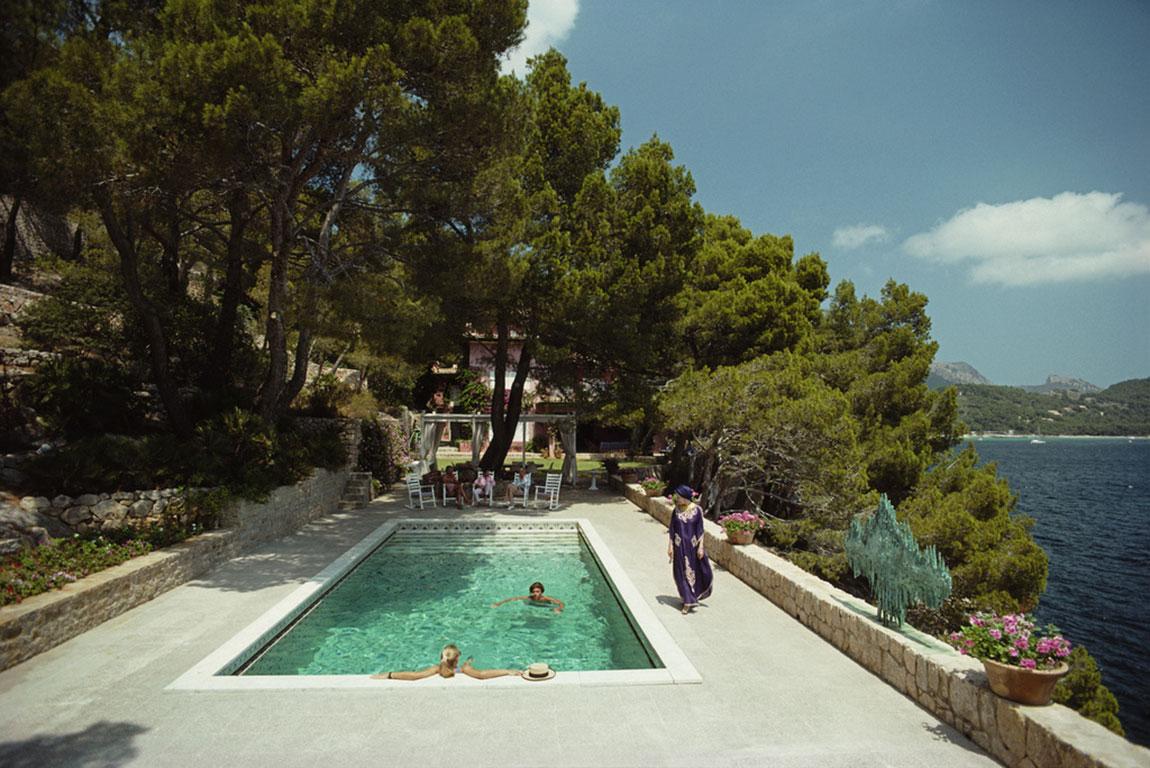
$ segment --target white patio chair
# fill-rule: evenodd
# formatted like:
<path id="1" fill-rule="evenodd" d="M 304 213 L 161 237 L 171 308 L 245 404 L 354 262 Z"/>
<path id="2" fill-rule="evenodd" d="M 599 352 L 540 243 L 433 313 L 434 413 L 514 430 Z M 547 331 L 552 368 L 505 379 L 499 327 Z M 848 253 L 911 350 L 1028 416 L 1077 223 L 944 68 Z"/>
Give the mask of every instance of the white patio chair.
<path id="1" fill-rule="evenodd" d="M 489 480 L 484 488 L 477 484 L 473 484 L 473 495 L 475 506 L 486 503 L 490 508 L 493 504 L 496 484 L 492 473 L 489 470 L 486 474 Z"/>
<path id="2" fill-rule="evenodd" d="M 535 486 L 535 503 L 538 504 L 541 495 L 546 496 L 548 501 L 548 510 L 554 510 L 558 508 L 562 477 L 562 473 L 547 473 L 545 477 L 545 483 L 540 486 Z"/>
<path id="3" fill-rule="evenodd" d="M 473 488 L 473 482 L 457 481 L 455 494 L 449 494 L 446 483 L 443 485 L 442 496 L 443 505 L 446 509 L 448 505 L 448 501 L 457 502 L 457 494 L 463 494 L 463 498 L 466 499 L 468 495 L 463 492 L 467 486 Z M 474 491 L 471 496 L 474 498 Z"/>
<path id="4" fill-rule="evenodd" d="M 510 490 L 511 498 L 508 508 L 514 508 L 517 501 L 522 500 L 522 505 L 523 509 L 527 509 L 530 503 L 532 486 L 532 475 L 530 472 L 525 476 L 526 484 L 521 491 L 511 483 L 506 487 Z"/>
<path id="5" fill-rule="evenodd" d="M 436 495 L 434 486 L 423 484 L 420 475 L 416 474 L 410 474 L 406 476 L 406 484 L 409 496 L 409 501 L 407 508 L 414 509 L 417 501 L 419 505 L 419 509 L 424 509 L 425 501 L 429 501 L 432 507 L 436 507 Z"/>

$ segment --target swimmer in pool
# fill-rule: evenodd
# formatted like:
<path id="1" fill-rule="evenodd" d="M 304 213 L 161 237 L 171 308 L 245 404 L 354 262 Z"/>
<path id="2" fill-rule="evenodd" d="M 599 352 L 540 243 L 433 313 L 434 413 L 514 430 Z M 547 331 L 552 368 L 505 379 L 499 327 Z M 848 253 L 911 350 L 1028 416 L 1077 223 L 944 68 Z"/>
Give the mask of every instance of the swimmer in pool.
<path id="1" fill-rule="evenodd" d="M 370 676 L 374 679 L 405 680 L 417 680 L 426 678 L 437 674 L 444 678 L 450 678 L 455 676 L 457 672 L 478 679 L 487 679 L 504 676 L 522 676 L 524 671 L 507 669 L 479 669 L 471 666 L 471 658 L 467 659 L 462 666 L 457 665 L 462 652 L 453 644 L 448 644 L 442 649 L 439 663 L 417 671 L 393 671 L 378 673 Z"/>
<path id="2" fill-rule="evenodd" d="M 553 609 L 555 613 L 561 613 L 566 605 L 559 599 L 544 595 L 544 585 L 538 581 L 529 586 L 529 595 L 512 597 L 500 601 L 493 604 L 492 607 L 497 607 L 505 603 L 514 601 L 525 600 L 537 604 L 553 603 L 557 606 Z"/>

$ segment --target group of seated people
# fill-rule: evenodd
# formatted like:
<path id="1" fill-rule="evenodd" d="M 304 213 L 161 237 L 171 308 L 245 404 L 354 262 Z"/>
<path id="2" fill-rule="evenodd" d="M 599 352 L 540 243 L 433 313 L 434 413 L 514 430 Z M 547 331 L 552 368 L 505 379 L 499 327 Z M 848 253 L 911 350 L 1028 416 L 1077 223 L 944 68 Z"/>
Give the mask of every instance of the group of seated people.
<path id="1" fill-rule="evenodd" d="M 486 501 L 493 501 L 497 483 L 493 471 L 489 470 L 478 471 L 471 462 L 446 467 L 442 473 L 435 469 L 422 476 L 423 484 L 434 486 L 441 493 L 446 505 L 446 498 L 453 498 L 458 508 Z M 506 484 L 504 501 L 509 508 L 513 505 L 517 497 L 522 498 L 525 507 L 533 478 L 526 465 L 520 465 L 510 483 Z"/>

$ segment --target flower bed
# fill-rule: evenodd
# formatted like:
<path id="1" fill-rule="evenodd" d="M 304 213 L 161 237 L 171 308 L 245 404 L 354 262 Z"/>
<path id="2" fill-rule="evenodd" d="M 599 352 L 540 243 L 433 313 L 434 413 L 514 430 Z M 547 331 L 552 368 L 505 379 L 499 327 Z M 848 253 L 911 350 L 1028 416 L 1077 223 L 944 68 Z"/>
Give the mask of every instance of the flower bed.
<path id="1" fill-rule="evenodd" d="M 134 540 L 119 545 L 102 537 L 83 539 L 77 538 L 51 542 L 8 557 L 0 565 L 0 605 L 16 603 L 28 597 L 62 587 L 92 573 L 117 565 L 139 555 L 152 551 L 153 547 L 144 541 Z"/>
<path id="2" fill-rule="evenodd" d="M 206 530 L 198 521 L 180 525 L 169 522 L 88 537 L 75 536 L 56 540 L 9 555 L 0 560 L 0 606 L 19 602 L 28 597 L 62 587 L 88 575 L 122 563 L 128 560 L 184 540 Z"/>

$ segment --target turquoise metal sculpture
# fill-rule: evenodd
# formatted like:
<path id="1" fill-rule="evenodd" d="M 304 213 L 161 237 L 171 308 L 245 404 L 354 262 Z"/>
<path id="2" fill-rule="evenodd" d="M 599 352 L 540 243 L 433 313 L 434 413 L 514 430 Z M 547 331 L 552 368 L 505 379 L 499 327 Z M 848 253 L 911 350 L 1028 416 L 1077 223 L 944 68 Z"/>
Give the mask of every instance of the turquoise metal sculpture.
<path id="1" fill-rule="evenodd" d="M 948 568 L 933 546 L 920 549 L 907 523 L 898 521 L 893 507 L 884 493 L 875 513 L 861 523 L 857 517 L 852 521 L 845 542 L 846 553 L 855 576 L 865 575 L 875 593 L 880 621 L 888 625 L 901 626 L 905 619 L 907 607 L 919 602 L 936 609 L 951 594 L 952 582 Z"/>

